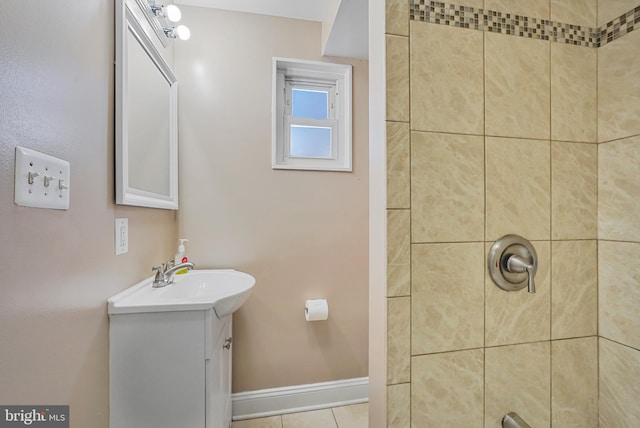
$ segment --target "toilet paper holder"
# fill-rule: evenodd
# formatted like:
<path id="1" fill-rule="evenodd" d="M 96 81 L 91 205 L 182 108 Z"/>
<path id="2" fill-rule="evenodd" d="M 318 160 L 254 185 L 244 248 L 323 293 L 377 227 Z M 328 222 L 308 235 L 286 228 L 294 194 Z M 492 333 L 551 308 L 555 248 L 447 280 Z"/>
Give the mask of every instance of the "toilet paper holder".
<path id="1" fill-rule="evenodd" d="M 305 300 L 305 321 L 323 321 L 328 319 L 328 304 L 326 299 L 314 299 L 310 300 Z"/>

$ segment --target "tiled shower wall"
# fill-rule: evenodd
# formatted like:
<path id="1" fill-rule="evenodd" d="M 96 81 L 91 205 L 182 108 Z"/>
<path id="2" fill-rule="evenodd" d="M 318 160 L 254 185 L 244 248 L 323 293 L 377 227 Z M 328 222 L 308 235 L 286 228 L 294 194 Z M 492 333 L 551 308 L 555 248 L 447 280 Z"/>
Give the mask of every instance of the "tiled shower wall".
<path id="1" fill-rule="evenodd" d="M 494 32 L 495 26 L 460 28 L 449 22 L 431 23 L 409 18 L 408 0 L 387 0 L 387 171 L 388 217 L 387 410 L 389 427 L 499 427 L 502 415 L 515 410 L 533 427 L 598 427 L 598 349 L 600 345 L 600 426 L 638 426 L 636 403 L 640 381 L 640 323 L 639 312 L 640 206 L 637 202 L 640 153 L 639 30 L 622 36 L 599 48 L 506 31 Z M 596 29 L 638 6 L 624 0 L 608 1 L 600 13 L 595 0 L 466 0 L 464 7 Z M 539 257 L 536 294 L 500 291 L 486 275 L 486 255 L 492 242 L 510 232 L 532 240 Z M 600 334 L 607 339 L 598 339 L 598 297 L 600 301 Z M 600 246 L 598 242 L 598 191 L 600 203 Z"/>
<path id="2" fill-rule="evenodd" d="M 599 367 L 600 426 L 605 428 L 640 427 L 640 406 L 637 401 L 640 396 L 640 31 L 636 30 L 598 50 L 598 161 L 599 165 L 598 190 L 599 233 L 598 237 L 599 277 Z M 638 6 L 639 1 L 629 2 L 599 1 L 599 20 L 603 22 L 620 13 L 621 9 Z"/>

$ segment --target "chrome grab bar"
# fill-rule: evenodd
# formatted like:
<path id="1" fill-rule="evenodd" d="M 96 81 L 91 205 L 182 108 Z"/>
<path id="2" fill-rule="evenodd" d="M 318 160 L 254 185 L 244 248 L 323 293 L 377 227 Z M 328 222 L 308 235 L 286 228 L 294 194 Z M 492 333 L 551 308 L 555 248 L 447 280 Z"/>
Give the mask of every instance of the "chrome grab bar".
<path id="1" fill-rule="evenodd" d="M 524 421 L 518 414 L 514 412 L 510 412 L 503 417 L 502 422 L 502 428 L 531 428 L 531 426 Z"/>

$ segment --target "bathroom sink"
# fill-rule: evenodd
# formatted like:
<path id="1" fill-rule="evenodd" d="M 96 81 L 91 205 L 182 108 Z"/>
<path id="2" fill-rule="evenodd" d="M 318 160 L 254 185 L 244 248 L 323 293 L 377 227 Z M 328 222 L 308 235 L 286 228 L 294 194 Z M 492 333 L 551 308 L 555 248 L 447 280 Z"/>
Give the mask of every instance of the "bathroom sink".
<path id="1" fill-rule="evenodd" d="M 255 284 L 255 279 L 251 275 L 233 270 L 193 270 L 183 275 L 176 275 L 173 283 L 161 288 L 152 288 L 153 276 L 108 299 L 109 314 L 177 311 L 200 310 L 213 308 L 217 316 L 221 319 L 239 309 L 249 297 Z"/>

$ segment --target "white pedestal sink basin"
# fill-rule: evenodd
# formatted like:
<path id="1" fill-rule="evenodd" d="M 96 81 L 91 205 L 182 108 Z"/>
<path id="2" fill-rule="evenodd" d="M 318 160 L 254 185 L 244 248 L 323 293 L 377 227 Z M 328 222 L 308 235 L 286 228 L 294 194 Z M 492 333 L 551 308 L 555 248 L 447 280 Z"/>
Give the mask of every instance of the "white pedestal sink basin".
<path id="1" fill-rule="evenodd" d="M 220 320 L 237 310 L 249 297 L 255 284 L 255 278 L 248 274 L 230 269 L 228 270 L 194 270 L 182 275 L 176 275 L 173 283 L 161 288 L 152 288 L 153 276 L 135 285 L 112 297 L 108 301 L 108 310 L 109 314 L 202 310 L 212 308 Z"/>

